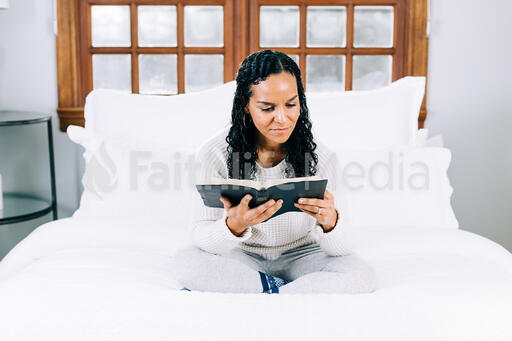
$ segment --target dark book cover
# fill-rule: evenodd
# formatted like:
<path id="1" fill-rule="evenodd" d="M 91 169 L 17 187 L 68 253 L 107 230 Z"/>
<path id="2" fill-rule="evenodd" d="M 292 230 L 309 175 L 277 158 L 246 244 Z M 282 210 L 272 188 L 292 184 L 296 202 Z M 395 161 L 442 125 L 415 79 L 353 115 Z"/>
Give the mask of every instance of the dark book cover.
<path id="1" fill-rule="evenodd" d="M 287 212 L 296 211 L 303 212 L 293 204 L 300 198 L 314 198 L 323 199 L 328 179 L 324 179 L 317 176 L 312 176 L 308 177 L 287 178 L 269 181 L 262 185 L 257 182 L 250 180 L 226 179 L 213 179 L 209 182 L 195 185 L 205 205 L 209 207 L 223 208 L 224 206 L 220 199 L 221 195 L 229 199 L 233 206 L 238 205 L 243 197 L 247 194 L 251 194 L 252 198 L 249 204 L 249 208 L 253 208 L 262 204 L 271 199 L 277 200 L 283 198 L 283 203 L 280 209 L 265 221 Z"/>

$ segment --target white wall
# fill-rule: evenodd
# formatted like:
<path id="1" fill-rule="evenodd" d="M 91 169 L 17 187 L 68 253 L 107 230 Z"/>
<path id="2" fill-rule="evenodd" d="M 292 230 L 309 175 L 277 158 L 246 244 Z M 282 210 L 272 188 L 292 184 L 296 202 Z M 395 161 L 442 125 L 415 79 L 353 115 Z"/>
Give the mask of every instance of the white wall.
<path id="1" fill-rule="evenodd" d="M 488 237 L 512 250 L 512 180 L 508 177 L 512 172 L 512 143 L 506 131 L 510 129 L 509 120 L 512 115 L 512 70 L 506 61 L 512 60 L 512 40 L 508 34 L 512 33 L 512 23 L 509 19 L 512 12 L 512 0 L 495 0 L 484 3 L 474 0 L 432 0 L 432 33 L 430 39 L 429 76 L 427 105 L 429 112 L 425 125 L 434 134 L 443 134 L 445 145 L 452 150 L 452 163 L 448 172 L 455 191 L 451 201 L 462 228 Z M 11 9 L 0 11 L 0 109 L 31 110 L 53 114 L 59 217 L 69 216 L 77 208 L 82 187 L 80 181 L 83 164 L 81 157 L 82 149 L 69 141 L 66 135 L 58 130 L 58 119 L 55 114 L 57 99 L 55 40 L 52 29 L 52 0 L 17 0 L 11 2 Z M 36 194 L 49 195 L 49 186 L 45 171 L 47 166 L 46 151 L 39 141 L 46 141 L 44 135 L 34 127 L 0 129 L 0 171 L 4 176 L 5 190 L 21 189 L 31 191 Z M 50 220 L 49 216 L 31 222 L 0 226 L 0 258 L 37 226 Z M 28 146 L 30 150 L 21 154 L 24 146 Z"/>
<path id="2" fill-rule="evenodd" d="M 429 111 L 425 125 L 432 134 L 442 134 L 447 147 L 452 150 L 452 162 L 448 172 L 454 191 L 452 198 L 454 210 L 462 228 L 485 236 L 512 250 L 512 155 L 511 126 L 512 112 L 512 28 L 512 0 L 496 0 L 484 2 L 475 0 L 431 0 L 432 31 L 430 38 L 427 107 Z"/>
<path id="3" fill-rule="evenodd" d="M 51 0 L 10 0 L 10 9 L 0 11 L 0 110 L 26 110 L 53 114 L 53 127 L 59 218 L 70 216 L 77 207 L 81 188 L 78 168 L 81 156 L 80 148 L 71 142 L 58 128 L 58 118 L 55 111 L 58 105 L 55 37 L 52 26 L 53 9 Z M 0 172 L 3 176 L 4 191 L 22 191 L 50 198 L 50 189 L 46 129 L 46 125 L 31 125 L 33 126 L 0 127 Z M 36 227 L 51 220 L 51 214 L 32 221 L 7 225 L 0 225 L 0 260 L 15 245 Z"/>

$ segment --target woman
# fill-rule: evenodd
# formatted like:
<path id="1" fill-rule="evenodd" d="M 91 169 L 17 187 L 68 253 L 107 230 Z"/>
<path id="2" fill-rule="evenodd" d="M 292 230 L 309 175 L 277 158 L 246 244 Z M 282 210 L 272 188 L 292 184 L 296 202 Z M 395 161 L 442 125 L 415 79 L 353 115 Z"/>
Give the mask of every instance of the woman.
<path id="1" fill-rule="evenodd" d="M 281 208 L 281 201 L 270 200 L 254 208 L 249 208 L 250 195 L 245 196 L 236 207 L 226 197 L 221 197 L 224 209 L 206 207 L 199 198 L 196 207 L 193 230 L 193 245 L 178 251 L 173 259 L 176 279 L 189 290 L 241 293 L 298 293 L 317 292 L 340 293 L 362 293 L 375 291 L 375 277 L 372 269 L 363 261 L 350 253 L 351 237 L 343 223 L 343 214 L 335 204 L 335 197 L 337 164 L 334 153 L 321 142 L 314 141 L 299 68 L 289 56 L 278 51 L 262 50 L 247 57 L 240 65 L 236 78 L 237 87 L 232 108 L 232 125 L 205 142 L 196 155 L 202 167 L 201 179 L 212 177 L 251 179 L 261 182 L 271 179 L 317 175 L 328 178 L 324 199 L 304 198 L 294 205 L 303 212 L 289 212 L 263 222 Z"/>

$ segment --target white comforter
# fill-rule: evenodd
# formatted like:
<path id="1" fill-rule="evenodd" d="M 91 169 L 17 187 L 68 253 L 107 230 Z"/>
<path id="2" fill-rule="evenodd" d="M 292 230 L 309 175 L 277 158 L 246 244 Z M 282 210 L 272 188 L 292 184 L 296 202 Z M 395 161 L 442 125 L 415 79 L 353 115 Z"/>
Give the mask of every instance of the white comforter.
<path id="1" fill-rule="evenodd" d="M 176 237 L 176 230 L 162 223 L 135 221 L 66 218 L 40 226 L 10 252 L 0 264 L 0 340 L 110 340 L 256 340 L 269 339 L 292 340 L 408 340 L 508 340 L 512 340 L 512 255 L 497 243 L 463 230 L 430 229 L 360 230 L 357 236 L 357 253 L 373 265 L 377 273 L 380 287 L 375 293 L 354 295 L 308 294 L 300 295 L 230 294 L 178 291 L 179 285 L 170 276 L 169 261 L 173 251 L 183 243 L 183 236 Z"/>

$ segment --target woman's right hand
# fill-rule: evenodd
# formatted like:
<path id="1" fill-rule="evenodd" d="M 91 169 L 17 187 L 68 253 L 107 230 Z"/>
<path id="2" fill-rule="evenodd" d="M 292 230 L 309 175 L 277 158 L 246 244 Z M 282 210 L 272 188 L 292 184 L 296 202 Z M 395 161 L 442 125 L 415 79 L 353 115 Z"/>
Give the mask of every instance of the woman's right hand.
<path id="1" fill-rule="evenodd" d="M 254 208 L 249 208 L 249 203 L 252 198 L 252 195 L 248 194 L 243 197 L 238 205 L 232 206 L 231 202 L 225 197 L 221 196 L 219 200 L 224 204 L 224 208 L 227 212 L 227 216 L 226 223 L 228 227 L 234 235 L 239 236 L 249 227 L 264 221 L 270 217 L 282 207 L 282 199 L 279 199 L 277 202 L 272 199 Z"/>

